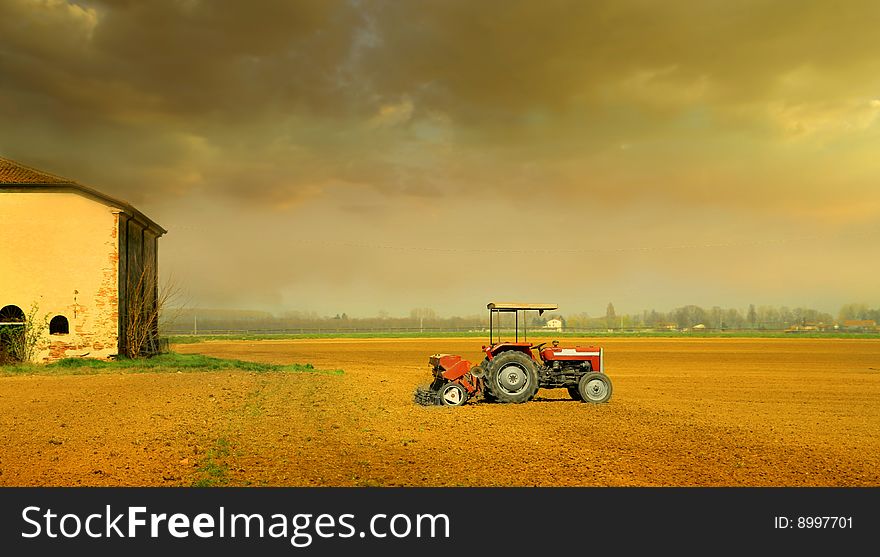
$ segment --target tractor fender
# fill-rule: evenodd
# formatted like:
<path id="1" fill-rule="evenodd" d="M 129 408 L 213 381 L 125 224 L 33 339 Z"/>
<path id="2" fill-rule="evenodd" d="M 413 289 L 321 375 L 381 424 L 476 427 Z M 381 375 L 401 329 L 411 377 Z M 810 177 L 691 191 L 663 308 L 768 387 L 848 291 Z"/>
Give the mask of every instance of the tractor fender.
<path id="1" fill-rule="evenodd" d="M 523 353 L 533 360 L 535 359 L 534 355 L 531 349 L 532 344 L 525 342 L 519 343 L 509 343 L 503 343 L 483 347 L 489 361 L 493 360 L 496 357 L 508 351 L 517 351 Z"/>

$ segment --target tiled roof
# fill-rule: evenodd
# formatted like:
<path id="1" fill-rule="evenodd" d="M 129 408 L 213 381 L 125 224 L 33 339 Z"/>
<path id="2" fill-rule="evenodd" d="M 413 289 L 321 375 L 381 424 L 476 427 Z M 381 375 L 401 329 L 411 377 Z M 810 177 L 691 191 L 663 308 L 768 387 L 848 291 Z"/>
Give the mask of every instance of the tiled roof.
<path id="1" fill-rule="evenodd" d="M 71 184 L 75 183 L 74 181 L 32 168 L 12 160 L 0 157 L 0 183 L 5 184 Z"/>

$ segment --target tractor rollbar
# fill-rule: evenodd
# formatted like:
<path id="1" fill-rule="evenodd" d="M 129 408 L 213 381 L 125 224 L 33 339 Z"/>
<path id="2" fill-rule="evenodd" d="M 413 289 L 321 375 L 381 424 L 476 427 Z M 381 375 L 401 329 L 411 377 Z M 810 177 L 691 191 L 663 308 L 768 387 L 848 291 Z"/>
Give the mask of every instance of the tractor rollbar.
<path id="1" fill-rule="evenodd" d="M 498 314 L 501 320 L 501 314 L 507 312 L 512 311 L 515 315 L 515 341 L 518 342 L 518 325 L 519 311 L 517 310 L 490 310 L 490 346 L 494 341 L 494 336 L 493 332 L 494 326 L 494 314 Z M 527 321 L 524 313 L 524 341 L 527 341 Z M 499 342 L 502 340 L 499 332 Z M 499 329 L 503 326 L 499 323 Z"/>

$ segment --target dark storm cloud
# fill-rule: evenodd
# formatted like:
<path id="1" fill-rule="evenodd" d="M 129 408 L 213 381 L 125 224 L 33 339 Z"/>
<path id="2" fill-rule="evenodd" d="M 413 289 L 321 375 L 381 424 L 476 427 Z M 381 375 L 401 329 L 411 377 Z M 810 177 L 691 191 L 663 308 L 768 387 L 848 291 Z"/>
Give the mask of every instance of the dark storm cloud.
<path id="1" fill-rule="evenodd" d="M 0 97 L 5 101 L 0 111 L 5 129 L 17 129 L 17 137 L 3 136 L 2 147 L 8 155 L 35 153 L 23 158 L 36 163 L 50 162 L 49 168 L 86 180 L 112 184 L 136 200 L 144 187 L 175 191 L 202 184 L 205 176 L 219 181 L 221 191 L 243 195 L 235 190 L 246 184 L 249 192 L 270 200 L 313 179 L 328 179 L 321 169 L 333 155 L 325 146 L 344 125 L 318 126 L 315 121 L 327 118 L 337 121 L 369 112 L 345 85 L 359 13 L 344 2 L 262 2 L 257 9 L 243 2 L 39 2 L 11 0 L 0 3 Z M 240 160 L 242 169 L 220 177 L 213 170 L 217 161 Z M 307 163 L 294 174 L 288 171 L 305 157 Z M 251 168 L 250 180 L 241 181 L 237 175 Z M 297 151 L 297 157 L 286 158 L 285 146 Z M 81 162 L 101 158 L 100 166 Z M 287 174 L 287 180 L 279 183 L 276 176 Z"/>
<path id="2" fill-rule="evenodd" d="M 384 91 L 402 94 L 417 91 L 450 114 L 460 111 L 472 118 L 522 121 L 533 108 L 562 112 L 614 104 L 629 83 L 646 85 L 645 97 L 651 97 L 651 85 L 670 86 L 698 85 L 704 80 L 711 80 L 715 88 L 706 100 L 749 102 L 774 97 L 780 76 L 806 65 L 835 76 L 859 77 L 855 83 L 831 83 L 837 95 L 864 81 L 864 69 L 877 66 L 875 30 L 880 9 L 875 3 L 863 2 L 833 6 L 823 2 L 589 2 L 551 0 L 544 2 L 519 1 L 385 3 L 373 16 L 384 47 L 368 60 Z M 801 91 L 801 98 L 828 97 L 828 87 Z M 689 100 L 682 91 L 682 105 Z"/>
<path id="3" fill-rule="evenodd" d="M 67 104 L 69 110 L 88 109 L 93 119 L 113 118 L 113 106 L 121 104 L 159 116 L 197 119 L 210 115 L 220 120 L 244 118 L 283 106 L 326 110 L 344 104 L 336 73 L 348 56 L 357 16 L 344 2 L 261 2 L 258 7 L 235 1 L 84 2 L 77 4 L 55 1 L 5 0 L 2 25 L 4 73 L 9 78 L 7 86 L 45 91 Z M 94 112 L 89 100 L 105 102 L 121 96 L 105 113 Z M 92 83 L 96 86 L 90 95 L 75 93 Z"/>
<path id="4" fill-rule="evenodd" d="M 713 201 L 775 208 L 796 196 L 827 205 L 829 183 L 842 183 L 841 166 L 878 170 L 870 157 L 840 142 L 868 145 L 876 140 L 877 97 L 880 92 L 880 43 L 875 32 L 880 8 L 876 3 L 847 3 L 841 6 L 818 2 L 450 2 L 386 3 L 372 14 L 381 44 L 364 63 L 384 97 L 408 95 L 420 110 L 434 110 L 451 117 L 461 145 L 488 153 L 501 180 L 482 182 L 489 187 L 515 184 L 525 161 L 533 163 L 534 180 L 518 189 L 548 188 L 571 195 L 587 191 L 611 202 L 660 194 L 694 206 Z M 846 180 L 848 191 L 862 203 L 870 188 L 870 180 Z"/>
<path id="5" fill-rule="evenodd" d="M 715 184 L 715 196 L 734 190 L 763 191 L 761 176 L 769 176 L 787 196 L 789 160 L 767 161 L 765 153 L 786 148 L 785 139 L 807 140 L 804 152 L 846 139 L 862 144 L 878 109 L 875 103 L 880 66 L 875 28 L 880 10 L 876 3 L 772 2 L 581 2 L 577 1 L 257 2 L 180 0 L 83 2 L 3 0 L 0 21 L 0 95 L 4 125 L 20 129 L 16 139 L 2 138 L 7 155 L 34 153 L 40 144 L 57 153 L 35 155 L 86 180 L 114 184 L 136 199 L 148 187 L 180 192 L 197 186 L 258 203 L 291 205 L 335 183 L 366 185 L 391 195 L 433 196 L 445 192 L 547 189 L 574 195 L 586 191 L 607 199 L 654 194 L 659 179 L 666 194 L 697 201 L 708 182 Z M 97 144 L 116 163 L 95 165 L 88 150 Z M 728 168 L 754 161 L 753 174 L 731 177 Z M 850 148 L 848 164 L 865 165 L 864 155 Z"/>
<path id="6" fill-rule="evenodd" d="M 203 2 L 161 1 L 126 3 L 123 7 L 109 2 L 98 8 L 100 19 L 93 36 L 94 48 L 112 58 L 114 75 L 124 75 L 129 82 L 161 99 L 163 110 L 190 118 L 208 115 L 219 121 L 262 117 L 265 111 L 300 108 L 315 111 L 335 111 L 339 106 L 351 104 L 339 82 L 337 73 L 350 53 L 352 37 L 359 22 L 356 11 L 339 1 L 313 2 L 269 1 L 256 4 L 230 0 Z"/>

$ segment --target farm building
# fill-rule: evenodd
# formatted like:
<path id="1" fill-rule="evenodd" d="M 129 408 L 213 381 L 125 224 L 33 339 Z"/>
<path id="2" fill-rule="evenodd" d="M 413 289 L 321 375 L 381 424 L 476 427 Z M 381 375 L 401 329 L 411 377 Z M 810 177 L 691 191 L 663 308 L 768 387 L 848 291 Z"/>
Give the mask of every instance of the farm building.
<path id="1" fill-rule="evenodd" d="M 548 320 L 544 326 L 545 329 L 553 330 L 561 333 L 563 326 L 563 321 L 559 318 L 553 318 Z"/>
<path id="2" fill-rule="evenodd" d="M 50 174 L 0 157 L 0 333 L 0 359 L 23 359 L 20 347 L 25 337 L 25 322 L 31 317 L 31 336 L 46 326 L 33 350 L 33 361 L 50 361 L 66 357 L 111 358 L 120 354 L 127 355 L 150 353 L 158 349 L 158 329 L 155 314 L 158 310 L 158 240 L 166 231 L 129 204 L 71 180 Z"/>
<path id="3" fill-rule="evenodd" d="M 854 331 L 869 332 L 877 330 L 877 325 L 875 320 L 863 320 L 847 320 L 843 321 L 842 326 L 843 329 L 849 331 Z"/>

